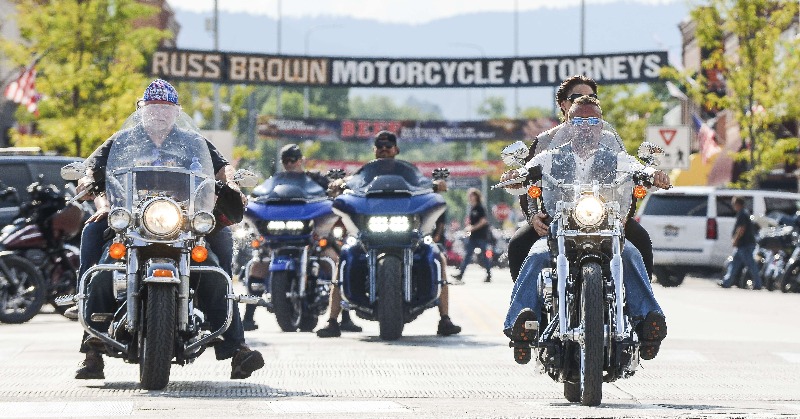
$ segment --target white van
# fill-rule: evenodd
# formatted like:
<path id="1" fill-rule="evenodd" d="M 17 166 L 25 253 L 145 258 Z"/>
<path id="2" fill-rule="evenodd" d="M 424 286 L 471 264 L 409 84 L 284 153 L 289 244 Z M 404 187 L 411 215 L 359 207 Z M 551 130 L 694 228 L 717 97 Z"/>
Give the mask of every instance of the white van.
<path id="1" fill-rule="evenodd" d="M 760 190 L 738 190 L 699 186 L 695 187 L 677 187 L 667 190 L 660 190 L 646 196 L 637 213 L 637 219 L 651 236 L 654 256 L 654 273 L 659 283 L 665 286 L 678 286 L 688 272 L 709 273 L 721 271 L 727 258 L 733 251 L 731 240 L 736 214 L 730 202 L 735 195 L 745 199 L 747 209 L 755 219 L 769 214 L 780 213 L 793 216 L 800 208 L 800 194 L 787 192 Z"/>

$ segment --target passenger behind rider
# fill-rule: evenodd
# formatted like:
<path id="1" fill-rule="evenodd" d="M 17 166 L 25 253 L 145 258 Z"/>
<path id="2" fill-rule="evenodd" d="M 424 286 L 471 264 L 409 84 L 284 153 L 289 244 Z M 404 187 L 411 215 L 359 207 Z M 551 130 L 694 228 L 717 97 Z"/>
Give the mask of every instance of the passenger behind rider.
<path id="1" fill-rule="evenodd" d="M 520 205 L 529 222 L 517 230 L 509 241 L 508 252 L 508 258 L 512 281 L 516 280 L 523 262 L 533 244 L 541 237 L 533 227 L 534 218 L 528 212 L 528 204 L 527 195 L 522 194 L 520 198 Z M 557 90 L 556 95 L 556 103 L 565 117 L 574 100 L 581 96 L 586 95 L 597 99 L 597 83 L 592 79 L 581 75 L 577 75 L 564 80 Z M 625 236 L 640 252 L 644 259 L 647 270 L 648 276 L 652 274 L 653 259 L 652 244 L 649 233 L 631 216 L 625 224 Z M 565 125 L 561 124 L 540 134 L 533 141 L 530 146 L 528 159 L 547 149 L 555 133 Z M 657 172 L 657 181 L 666 183 L 670 182 L 664 172 Z M 507 171 L 501 180 L 506 180 L 510 178 Z M 620 146 L 624 147 L 621 141 L 617 136 Z"/>
<path id="2" fill-rule="evenodd" d="M 666 337 L 667 328 L 664 314 L 654 296 L 641 254 L 626 238 L 622 253 L 623 271 L 623 280 L 626 292 L 626 308 L 641 343 L 640 350 L 641 358 L 647 360 L 654 358 L 658 353 L 661 341 Z M 504 324 L 504 332 L 513 342 L 520 343 L 534 342 L 539 331 L 524 328 L 527 321 L 541 321 L 540 317 L 542 300 L 537 288 L 538 277 L 541 270 L 550 266 L 550 254 L 547 241 L 549 217 L 540 212 L 534 219 L 533 228 L 541 238 L 532 247 L 512 292 L 511 302 Z M 594 134 L 574 139 L 567 146 L 574 148 L 576 154 L 583 162 L 575 162 L 575 167 L 592 167 L 587 161 L 594 158 L 596 153 L 611 152 L 608 148 L 600 147 L 599 141 L 586 139 L 600 138 L 597 134 L 602 128 L 602 111 L 597 100 L 587 95 L 573 100 L 573 104 L 568 113 L 567 123 L 575 124 L 582 132 L 594 130 Z M 553 151 L 547 151 L 538 155 L 528 162 L 526 168 L 541 164 L 545 173 L 549 172 Z M 524 344 L 514 348 L 514 360 L 521 364 L 527 363 L 531 356 L 531 350 Z M 636 160 L 623 151 L 617 155 L 618 164 L 634 164 Z M 658 179 L 654 184 L 659 187 L 669 187 L 668 180 L 665 184 L 663 179 Z M 509 192 L 518 194 L 522 188 Z M 540 328 L 547 326 L 540 324 Z"/>
<path id="3" fill-rule="evenodd" d="M 83 275 L 88 268 L 99 263 L 103 253 L 104 244 L 111 236 L 103 237 L 108 228 L 107 217 L 110 207 L 104 193 L 107 161 L 115 136 L 111 136 L 86 161 L 88 175 L 79 182 L 79 191 L 95 184 L 100 192 L 93 198 L 97 211 L 87 222 L 82 233 L 79 275 Z M 206 140 L 210 153 L 216 179 L 224 185 L 221 194 L 230 197 L 228 203 L 218 199 L 215 211 L 218 215 L 217 226 L 206 238 L 207 248 L 218 257 L 221 268 L 231 276 L 233 242 L 230 229 L 219 222 L 226 217 L 218 211 L 221 207 L 243 205 L 247 200 L 239 190 L 238 185 L 232 181 L 234 170 L 212 143 Z M 234 304 L 231 324 L 222 335 L 224 341 L 214 346 L 217 360 L 232 358 L 231 379 L 240 379 L 249 377 L 253 371 L 263 367 L 264 361 L 260 352 L 249 348 L 245 342 L 238 305 Z M 178 130 L 175 121 L 180 112 L 177 90 L 166 81 L 157 78 L 145 90 L 141 101 L 143 113 L 151 105 L 169 105 L 175 107 L 175 113 L 158 128 L 155 123 L 145 126 L 149 138 L 158 148 L 169 135 L 192 135 L 187 132 Z M 227 287 L 218 282 L 202 281 L 198 290 L 198 298 L 205 300 L 206 314 L 212 327 L 219 328 L 226 320 L 227 303 L 225 297 Z M 98 349 L 100 340 L 85 334 L 80 351 L 87 354 L 76 373 L 76 379 L 104 379 L 104 364 L 102 356 Z M 113 312 L 115 304 L 114 296 L 106 292 L 93 294 L 90 282 L 89 306 L 97 308 L 96 312 Z"/>
<path id="4" fill-rule="evenodd" d="M 318 336 L 322 338 L 337 337 L 341 335 L 336 319 L 341 309 L 341 292 L 339 284 L 334 284 L 330 296 L 330 303 L 329 307 L 330 317 L 327 326 L 316 331 Z M 374 138 L 374 154 L 376 159 L 393 159 L 401 151 L 397 145 L 397 138 L 395 134 L 389 131 L 379 131 Z M 453 324 L 448 314 L 449 308 L 449 299 L 448 284 L 444 281 L 439 301 L 440 320 L 438 324 L 437 334 L 443 336 L 453 335 L 460 333 L 461 327 Z M 446 282 L 446 259 L 443 253 L 438 253 L 441 264 L 441 277 Z M 447 189 L 444 180 L 434 181 L 434 191 L 442 192 Z M 333 181 L 330 188 L 341 190 L 344 186 L 344 180 Z"/>
<path id="5" fill-rule="evenodd" d="M 323 188 L 327 190 L 330 182 L 328 178 L 317 171 L 309 171 L 305 170 L 304 165 L 305 159 L 299 146 L 295 144 L 288 144 L 281 148 L 280 154 L 282 164 L 286 172 L 303 173 Z M 246 305 L 243 321 L 243 326 L 245 331 L 257 330 L 258 326 L 254 320 L 256 305 Z M 342 320 L 339 326 L 340 330 L 350 332 L 361 332 L 362 328 L 356 325 L 352 320 L 348 310 L 342 310 Z M 265 283 L 265 278 L 268 274 L 267 269 L 262 266 L 254 265 L 249 279 L 250 283 Z M 331 258 L 338 267 L 339 256 L 333 247 L 329 246 L 324 249 L 323 255 Z M 250 290 L 251 293 L 260 295 L 264 292 L 257 292 Z M 338 286 L 334 291 L 339 292 Z M 257 274 L 261 276 L 253 276 Z"/>

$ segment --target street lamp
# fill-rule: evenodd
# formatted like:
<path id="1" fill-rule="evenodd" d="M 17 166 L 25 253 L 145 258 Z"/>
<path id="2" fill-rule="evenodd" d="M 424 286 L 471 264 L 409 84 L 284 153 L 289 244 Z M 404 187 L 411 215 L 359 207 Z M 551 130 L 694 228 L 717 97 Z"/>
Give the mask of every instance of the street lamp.
<path id="1" fill-rule="evenodd" d="M 337 28 L 343 26 L 338 24 L 323 24 L 308 29 L 305 34 L 304 45 L 304 54 L 308 57 L 309 51 L 310 35 L 315 31 L 320 29 L 331 28 Z M 304 86 L 304 109 L 303 113 L 305 119 L 309 117 L 309 99 L 310 89 L 308 85 Z"/>

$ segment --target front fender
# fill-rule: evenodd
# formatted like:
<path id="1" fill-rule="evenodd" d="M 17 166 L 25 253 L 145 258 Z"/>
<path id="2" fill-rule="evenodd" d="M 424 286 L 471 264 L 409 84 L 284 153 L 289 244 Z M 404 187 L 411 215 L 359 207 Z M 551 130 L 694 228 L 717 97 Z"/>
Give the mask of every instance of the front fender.
<path id="1" fill-rule="evenodd" d="M 278 255 L 270 261 L 269 270 L 270 272 L 283 271 L 291 271 L 295 270 L 296 263 L 295 258 L 288 256 L 282 256 Z"/>

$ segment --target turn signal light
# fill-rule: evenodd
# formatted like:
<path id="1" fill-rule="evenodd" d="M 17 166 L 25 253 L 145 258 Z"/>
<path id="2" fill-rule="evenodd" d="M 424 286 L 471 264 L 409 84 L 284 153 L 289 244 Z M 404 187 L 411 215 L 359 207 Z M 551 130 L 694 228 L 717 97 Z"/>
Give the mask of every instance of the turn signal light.
<path id="1" fill-rule="evenodd" d="M 638 185 L 634 187 L 633 196 L 637 199 L 641 199 L 645 197 L 647 193 L 647 190 L 644 186 Z"/>
<path id="2" fill-rule="evenodd" d="M 328 244 L 328 242 L 326 238 L 323 238 L 319 240 L 318 245 L 321 247 L 326 247 Z"/>
<path id="3" fill-rule="evenodd" d="M 109 256 L 114 259 L 120 259 L 124 257 L 126 253 L 126 248 L 124 244 L 118 242 L 114 242 L 110 247 L 109 252 Z"/>
<path id="4" fill-rule="evenodd" d="M 173 277 L 173 271 L 168 269 L 155 269 L 153 272 L 153 276 L 156 277 Z"/>
<path id="5" fill-rule="evenodd" d="M 260 244 L 259 240 L 255 239 L 253 239 L 250 244 L 252 248 L 257 248 L 261 245 Z"/>
<path id="6" fill-rule="evenodd" d="M 533 185 L 535 186 L 530 186 L 527 191 L 528 196 L 535 199 L 541 197 L 542 193 L 541 188 L 537 186 Z"/>
<path id="7" fill-rule="evenodd" d="M 199 263 L 203 262 L 207 259 L 208 255 L 208 251 L 205 247 L 201 246 L 194 246 L 191 251 L 191 257 L 193 261 Z"/>

